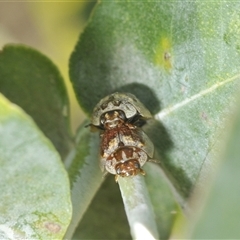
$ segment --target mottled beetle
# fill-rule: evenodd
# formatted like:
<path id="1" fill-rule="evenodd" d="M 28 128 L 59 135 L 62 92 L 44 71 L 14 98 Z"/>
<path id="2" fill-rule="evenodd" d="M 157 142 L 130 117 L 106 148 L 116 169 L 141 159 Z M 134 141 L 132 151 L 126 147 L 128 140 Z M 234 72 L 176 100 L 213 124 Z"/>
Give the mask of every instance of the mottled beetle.
<path id="1" fill-rule="evenodd" d="M 115 175 L 116 182 L 119 176 L 123 177 L 132 176 L 139 174 L 145 174 L 142 167 L 147 161 L 153 157 L 154 147 L 148 136 L 144 133 L 141 127 L 146 121 L 152 117 L 150 113 L 140 101 L 133 95 L 129 93 L 119 93 L 117 92 L 102 99 L 96 106 L 93 111 L 91 123 L 90 125 L 94 126 L 101 130 L 100 136 L 101 140 L 100 146 L 101 164 L 100 164 L 102 171 L 108 172 Z"/>

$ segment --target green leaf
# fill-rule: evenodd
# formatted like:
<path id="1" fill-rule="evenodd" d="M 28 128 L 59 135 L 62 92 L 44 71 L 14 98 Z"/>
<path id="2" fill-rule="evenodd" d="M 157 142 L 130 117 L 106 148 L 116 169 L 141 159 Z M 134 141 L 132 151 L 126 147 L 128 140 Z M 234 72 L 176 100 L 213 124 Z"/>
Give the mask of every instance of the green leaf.
<path id="1" fill-rule="evenodd" d="M 108 94 L 117 91 L 134 93 L 155 116 L 156 121 L 149 125 L 147 132 L 156 146 L 156 158 L 161 159 L 161 166 L 179 193 L 185 198 L 189 196 L 198 179 L 200 172 L 207 172 L 211 162 L 212 157 L 216 152 L 215 145 L 221 137 L 221 129 L 226 116 L 231 112 L 229 104 L 234 104 L 233 94 L 240 79 L 240 40 L 239 36 L 240 18 L 239 12 L 240 2 L 216 1 L 212 2 L 196 1 L 189 2 L 183 1 L 169 1 L 165 0 L 156 2 L 123 1 L 101 2 L 95 9 L 93 17 L 80 38 L 70 60 L 70 74 L 73 85 L 80 104 L 89 116 L 95 105 L 100 99 Z"/>
<path id="2" fill-rule="evenodd" d="M 99 189 L 91 204 L 88 208 L 81 221 L 72 239 L 76 240 L 83 239 L 109 239 L 113 240 L 124 239 L 131 239 L 129 228 L 127 221 L 126 215 L 123 204 L 118 185 L 114 180 L 114 175 L 109 175 L 103 183 Z"/>
<path id="3" fill-rule="evenodd" d="M 35 50 L 21 45 L 6 45 L 0 53 L 0 92 L 6 96 L 10 100 L 25 110 L 35 121 L 44 133 L 53 143 L 62 156 L 65 157 L 68 152 L 71 145 L 71 140 L 69 132 L 69 110 L 67 93 L 64 84 L 63 80 L 56 66 L 46 57 Z"/>
<path id="4" fill-rule="evenodd" d="M 183 214 L 181 207 L 177 202 L 183 203 L 182 199 L 178 195 L 175 191 L 174 195 L 172 189 L 170 182 L 166 181 L 166 177 L 161 169 L 155 164 L 151 163 L 147 163 L 144 167 L 146 174 L 145 178 L 148 191 L 155 215 L 155 219 L 160 237 L 160 239 L 168 239 L 172 231 L 173 226 L 175 222 L 176 216 L 182 216 Z M 176 200 L 177 197 L 178 202 Z"/>
<path id="5" fill-rule="evenodd" d="M 87 123 L 85 121 L 80 127 L 77 134 L 76 139 L 76 146 L 70 154 L 66 160 L 65 164 L 68 171 L 69 176 L 71 185 L 72 201 L 73 207 L 73 214 L 71 223 L 66 234 L 65 238 L 69 239 L 71 238 L 83 215 L 97 191 L 101 184 L 103 179 L 102 174 L 99 167 L 99 132 L 91 133 L 90 128 L 86 128 Z"/>
<path id="6" fill-rule="evenodd" d="M 69 181 L 60 157 L 49 140 L 41 133 L 33 121 L 18 107 L 12 104 L 0 94 L 0 97 L 0 173 L 0 239 L 61 239 L 64 235 L 71 218 L 71 207 Z"/>
<path id="7" fill-rule="evenodd" d="M 200 205 L 205 205 L 199 209 L 202 211 L 196 211 L 200 217 L 197 222 L 195 220 L 195 226 L 190 238 L 193 239 L 240 239 L 239 219 L 240 213 L 240 208 L 239 204 L 240 198 L 239 186 L 240 178 L 240 150 L 239 146 L 240 140 L 240 110 L 239 105 L 240 101 L 238 101 L 238 108 L 235 115 L 232 116 L 231 122 L 232 126 L 229 129 L 227 143 L 223 142 L 222 145 L 223 153 L 218 160 L 218 167 L 212 179 L 206 179 L 208 188 L 208 194 L 206 201 L 201 201 L 205 203 Z M 198 192 L 195 196 L 199 196 L 203 192 Z"/>

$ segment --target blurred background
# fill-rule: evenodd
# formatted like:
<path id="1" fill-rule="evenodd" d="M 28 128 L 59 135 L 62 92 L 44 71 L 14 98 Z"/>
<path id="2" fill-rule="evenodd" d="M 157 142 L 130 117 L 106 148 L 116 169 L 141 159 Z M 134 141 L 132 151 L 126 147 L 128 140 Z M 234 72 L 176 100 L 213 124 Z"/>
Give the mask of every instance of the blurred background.
<path id="1" fill-rule="evenodd" d="M 72 131 L 75 132 L 80 123 L 84 120 L 85 116 L 81 110 L 77 101 L 70 82 L 68 72 L 68 64 L 71 53 L 74 49 L 80 35 L 84 28 L 97 1 L 62 2 L 61 1 L 57 2 L 50 1 L 26 2 L 15 1 L 13 2 L 0 2 L 0 50 L 5 44 L 14 43 L 27 45 L 34 48 L 50 58 L 59 69 L 65 81 L 67 88 L 70 102 L 71 124 Z"/>

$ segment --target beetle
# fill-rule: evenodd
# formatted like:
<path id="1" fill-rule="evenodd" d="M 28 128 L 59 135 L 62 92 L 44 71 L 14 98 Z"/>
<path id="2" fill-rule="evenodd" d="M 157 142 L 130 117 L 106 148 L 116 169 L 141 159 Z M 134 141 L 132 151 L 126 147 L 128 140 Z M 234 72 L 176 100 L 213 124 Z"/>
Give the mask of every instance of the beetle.
<path id="1" fill-rule="evenodd" d="M 153 157 L 154 151 L 154 147 L 151 141 L 141 128 L 151 116 L 150 112 L 145 107 L 135 96 L 129 93 L 119 93 L 117 92 L 102 99 L 96 106 L 93 111 L 92 120 L 90 125 L 97 127 L 101 130 L 100 136 L 101 140 L 100 147 L 100 153 L 101 157 L 100 164 L 101 169 L 107 173 L 115 174 L 116 182 L 119 176 L 123 177 L 134 176 L 138 174 L 146 175 L 142 167 L 147 161 Z"/>
<path id="2" fill-rule="evenodd" d="M 119 110 L 123 112 L 128 122 L 131 122 L 135 124 L 135 125 L 142 126 L 146 121 L 147 120 L 152 118 L 152 116 L 148 109 L 132 94 L 130 93 L 121 93 L 117 92 L 107 96 L 101 100 L 100 101 L 95 107 L 93 111 L 91 122 L 94 126 L 101 128 L 102 125 L 102 121 L 104 117 L 104 114 L 110 111 L 116 110 L 119 111 Z"/>

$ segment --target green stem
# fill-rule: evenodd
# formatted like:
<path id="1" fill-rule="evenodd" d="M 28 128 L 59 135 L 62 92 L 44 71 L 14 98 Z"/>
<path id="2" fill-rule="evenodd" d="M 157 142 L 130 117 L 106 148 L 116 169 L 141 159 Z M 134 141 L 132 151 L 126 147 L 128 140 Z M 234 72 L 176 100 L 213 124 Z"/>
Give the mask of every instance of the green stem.
<path id="1" fill-rule="evenodd" d="M 125 207 L 125 209 L 130 227 L 133 239 L 159 239 L 158 231 L 152 206 L 145 183 L 143 176 L 138 175 L 138 176 L 131 177 L 125 178 L 119 177 L 118 181 L 123 200 Z"/>

